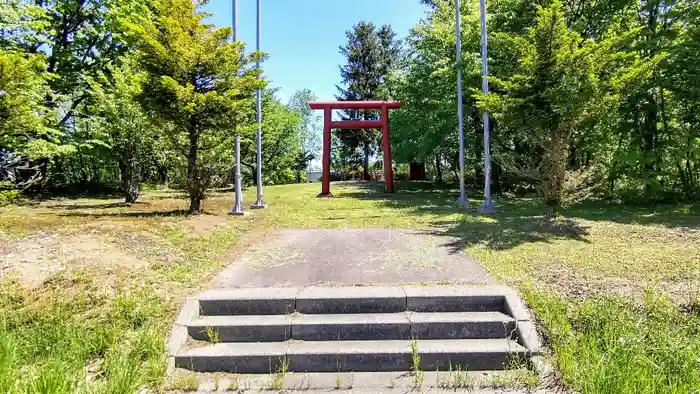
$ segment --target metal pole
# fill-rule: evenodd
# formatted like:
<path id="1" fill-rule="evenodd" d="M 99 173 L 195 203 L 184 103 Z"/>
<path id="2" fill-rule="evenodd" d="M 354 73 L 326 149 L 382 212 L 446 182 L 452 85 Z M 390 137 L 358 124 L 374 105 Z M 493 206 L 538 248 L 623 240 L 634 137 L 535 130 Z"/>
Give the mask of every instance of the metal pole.
<path id="1" fill-rule="evenodd" d="M 238 1 L 236 0 L 232 0 L 232 40 L 233 42 L 237 42 L 239 38 L 238 29 L 238 19 L 237 21 L 238 13 Z"/>
<path id="2" fill-rule="evenodd" d="M 262 179 L 262 119 L 261 96 L 261 91 L 259 88 L 256 92 L 257 128 L 257 201 L 250 207 L 253 209 L 261 209 L 266 208 L 263 198 Z M 257 13 L 256 50 L 260 52 L 261 30 L 261 0 L 257 0 Z M 260 60 L 258 60 L 256 66 L 259 71 L 260 69 Z"/>
<path id="3" fill-rule="evenodd" d="M 242 202 L 242 190 L 240 168 L 240 138 L 237 133 L 235 136 L 235 168 L 234 172 L 235 202 L 234 206 L 229 213 L 232 215 L 243 215 L 244 213 Z M 238 38 L 237 7 L 237 0 L 232 0 L 232 42 L 237 42 Z M 234 124 L 234 133 L 236 133 L 236 124 Z"/>
<path id="4" fill-rule="evenodd" d="M 460 196 L 457 204 L 464 206 L 468 206 L 469 202 L 465 192 L 464 165 L 464 129 L 463 106 L 462 81 L 462 71 L 461 67 L 462 61 L 461 36 L 461 27 L 460 0 L 456 0 L 455 3 L 456 25 L 456 57 L 457 79 L 457 95 L 458 117 L 459 150 L 460 184 Z"/>
<path id="5" fill-rule="evenodd" d="M 230 212 L 231 215 L 244 215 L 244 212 L 242 202 L 241 175 L 240 170 L 240 138 L 238 134 L 235 137 L 235 205 Z"/>
<path id="6" fill-rule="evenodd" d="M 484 174 L 485 178 L 484 193 L 484 203 L 479 207 L 479 211 L 483 213 L 488 213 L 496 211 L 491 196 L 491 168 L 490 145 L 490 117 L 488 113 L 484 111 L 483 118 L 483 123 L 484 129 L 483 133 L 484 155 Z M 482 71 L 483 75 L 482 80 L 482 89 L 484 94 L 489 94 L 488 75 L 487 37 L 486 24 L 486 17 L 485 0 L 480 0 L 481 32 L 481 41 Z"/>

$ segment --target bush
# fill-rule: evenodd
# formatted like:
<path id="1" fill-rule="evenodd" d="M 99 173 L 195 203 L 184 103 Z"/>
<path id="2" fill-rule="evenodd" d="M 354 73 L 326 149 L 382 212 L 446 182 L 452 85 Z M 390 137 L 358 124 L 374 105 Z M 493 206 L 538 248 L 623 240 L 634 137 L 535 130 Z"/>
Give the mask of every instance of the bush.
<path id="1" fill-rule="evenodd" d="M 11 183 L 8 181 L 0 181 L 0 206 L 4 206 L 12 203 L 20 196 L 20 191 L 16 189 L 13 189 Z"/>

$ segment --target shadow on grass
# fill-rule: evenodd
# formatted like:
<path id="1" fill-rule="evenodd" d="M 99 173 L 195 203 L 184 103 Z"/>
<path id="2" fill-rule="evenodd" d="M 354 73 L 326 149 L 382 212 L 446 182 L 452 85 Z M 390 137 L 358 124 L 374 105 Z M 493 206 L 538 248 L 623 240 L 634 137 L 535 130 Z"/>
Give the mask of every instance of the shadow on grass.
<path id="1" fill-rule="evenodd" d="M 531 199 L 504 199 L 498 201 L 500 212 L 486 217 L 479 217 L 475 210 L 480 202 L 473 202 L 472 207 L 466 208 L 456 205 L 459 195 L 451 185 L 436 185 L 426 182 L 402 182 L 397 184 L 397 192 L 393 194 L 384 193 L 384 185 L 380 182 L 355 182 L 348 184 L 356 190 L 346 191 L 340 190 L 337 198 L 350 198 L 375 201 L 382 206 L 406 211 L 410 214 L 441 216 L 446 218 L 432 222 L 434 229 L 427 232 L 432 235 L 450 237 L 446 244 L 454 253 L 471 245 L 483 245 L 495 250 L 509 249 L 525 243 L 546 242 L 556 239 L 570 239 L 587 243 L 588 227 L 573 219 L 564 217 L 551 218 L 545 215 L 545 210 L 534 205 Z M 454 216 L 461 213 L 466 215 Z"/>
<path id="2" fill-rule="evenodd" d="M 62 209 L 69 210 L 92 209 L 105 209 L 116 208 L 131 207 L 137 205 L 149 205 L 149 202 L 144 202 L 138 201 L 134 203 L 117 202 L 113 203 L 95 204 L 57 204 L 49 206 L 49 208 Z"/>
<path id="3" fill-rule="evenodd" d="M 507 216 L 502 214 L 493 217 L 494 221 L 439 221 L 434 223 L 435 227 L 440 228 L 427 233 L 433 235 L 453 238 L 444 245 L 449 247 L 453 252 L 457 252 L 467 247 L 475 245 L 482 245 L 494 250 L 506 250 L 527 243 L 533 243 L 550 242 L 557 239 L 565 239 L 588 243 L 589 241 L 585 238 L 589 233 L 588 227 L 582 225 L 574 220 L 558 218 L 548 218 L 541 216 Z"/>
<path id="4" fill-rule="evenodd" d="M 585 202 L 565 209 L 562 214 L 569 217 L 575 217 L 593 221 L 610 221 L 623 224 L 658 225 L 670 228 L 677 228 L 681 227 L 700 230 L 700 203 L 685 203 L 638 206 L 607 202 Z"/>
<path id="5" fill-rule="evenodd" d="M 673 204 L 641 205 L 628 205 L 614 202 L 593 201 L 576 204 L 560 211 L 561 217 L 583 219 L 593 221 L 610 221 L 623 224 L 658 225 L 665 226 L 670 228 L 681 227 L 700 229 L 700 203 L 692 202 Z M 390 207 L 413 209 L 417 212 L 434 213 L 448 212 L 453 214 L 461 211 L 455 204 L 459 196 L 455 186 L 446 185 L 436 186 L 428 182 L 401 182 L 397 184 L 397 193 L 393 194 L 384 193 L 383 183 L 371 182 L 358 182 L 350 184 L 361 191 L 343 193 L 339 198 L 353 198 L 382 201 Z M 494 217 L 521 215 L 541 216 L 546 210 L 528 198 L 497 198 L 497 204 L 502 213 L 494 215 Z"/>
<path id="6" fill-rule="evenodd" d="M 60 216 L 75 217 L 100 218 L 109 217 L 138 218 L 161 217 L 170 217 L 187 216 L 188 212 L 185 210 L 172 210 L 170 211 L 145 211 L 123 212 L 88 213 L 80 212 L 73 212 L 61 214 Z M 204 211 L 202 214 L 207 214 Z"/>
<path id="7" fill-rule="evenodd" d="M 680 228 L 700 230 L 700 204 L 693 203 L 670 204 L 647 206 L 637 206 L 608 202 L 586 202 L 561 210 L 558 217 L 550 218 L 545 214 L 546 210 L 529 199 L 523 198 L 497 198 L 497 204 L 500 212 L 480 219 L 473 208 L 461 208 L 456 205 L 458 194 L 455 186 L 445 185 L 436 185 L 426 182 L 398 182 L 396 186 L 397 192 L 393 194 L 384 193 L 384 184 L 380 182 L 353 182 L 347 184 L 354 189 L 347 191 L 340 190 L 337 197 L 377 201 L 382 206 L 408 211 L 412 214 L 424 214 L 436 216 L 450 216 L 461 213 L 471 214 L 457 218 L 434 221 L 435 230 L 430 234 L 454 237 L 455 241 L 448 243 L 455 251 L 471 245 L 480 244 L 496 250 L 508 249 L 524 243 L 545 242 L 556 239 L 569 239 L 585 242 L 589 231 L 583 219 L 589 221 L 608 221 L 623 224 L 656 225 L 672 228 Z"/>

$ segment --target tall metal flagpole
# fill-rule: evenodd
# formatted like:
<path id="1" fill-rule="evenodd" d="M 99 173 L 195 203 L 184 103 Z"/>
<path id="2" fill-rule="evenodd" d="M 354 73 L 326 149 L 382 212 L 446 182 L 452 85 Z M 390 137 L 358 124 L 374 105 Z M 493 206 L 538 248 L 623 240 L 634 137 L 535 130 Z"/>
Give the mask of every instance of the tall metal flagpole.
<path id="1" fill-rule="evenodd" d="M 250 207 L 253 209 L 261 209 L 266 208 L 263 198 L 262 179 L 262 157 L 261 153 L 262 149 L 262 119 L 261 96 L 261 91 L 259 88 L 256 92 L 256 99 L 257 121 L 258 128 L 257 131 L 257 201 Z M 257 0 L 257 13 L 256 50 L 260 52 L 261 30 L 261 0 Z M 256 66 L 259 71 L 260 69 L 260 60 L 258 60 Z"/>
<path id="2" fill-rule="evenodd" d="M 457 78 L 457 95 L 458 117 L 459 150 L 460 184 L 460 196 L 457 204 L 464 206 L 469 206 L 469 202 L 465 192 L 464 165 L 464 128 L 463 105 L 462 82 L 462 71 L 461 66 L 462 60 L 461 37 L 461 29 L 460 0 L 456 0 L 455 4 L 456 24 L 456 56 Z"/>
<path id="3" fill-rule="evenodd" d="M 238 1 L 236 0 L 232 0 L 232 36 L 233 42 L 237 42 L 239 38 L 238 29 Z"/>
<path id="4" fill-rule="evenodd" d="M 484 174 L 485 178 L 484 193 L 484 203 L 479 207 L 479 211 L 483 213 L 490 213 L 496 210 L 492 200 L 491 191 L 491 167 L 490 144 L 490 115 L 485 111 L 483 115 L 484 135 L 483 139 L 484 149 Z M 483 72 L 482 85 L 483 94 L 489 94 L 488 75 L 487 37 L 486 24 L 486 17 L 485 0 L 480 0 L 481 36 L 482 74 Z"/>
<path id="5" fill-rule="evenodd" d="M 234 177 L 235 197 L 235 204 L 230 213 L 232 215 L 244 215 L 244 212 L 242 202 L 242 191 L 240 167 L 240 138 L 236 131 L 236 126 L 234 123 L 235 143 L 235 173 Z M 237 42 L 238 38 L 237 7 L 237 0 L 232 0 L 232 42 Z"/>

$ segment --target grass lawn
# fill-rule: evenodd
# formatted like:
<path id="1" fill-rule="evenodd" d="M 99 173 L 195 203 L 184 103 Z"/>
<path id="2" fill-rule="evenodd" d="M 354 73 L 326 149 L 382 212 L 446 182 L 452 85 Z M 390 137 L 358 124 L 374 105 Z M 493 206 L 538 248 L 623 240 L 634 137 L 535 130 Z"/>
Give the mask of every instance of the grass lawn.
<path id="1" fill-rule="evenodd" d="M 334 199 L 316 199 L 320 184 L 289 185 L 265 188 L 265 199 L 273 207 L 241 217 L 227 217 L 233 198 L 231 193 L 214 193 L 203 205 L 208 213 L 194 218 L 182 214 L 188 203 L 183 193 L 174 191 L 149 191 L 140 202 L 126 207 L 119 198 L 57 200 L 0 208 L 0 264 L 6 276 L 0 284 L 0 393 L 128 393 L 161 390 L 165 368 L 164 342 L 172 319 L 185 296 L 205 287 L 210 277 L 267 231 L 282 228 L 383 227 L 430 229 L 457 249 L 467 249 L 498 279 L 520 289 L 547 333 L 546 342 L 553 351 L 550 361 L 558 367 L 563 383 L 581 392 L 637 393 L 700 392 L 700 205 L 636 207 L 599 203 L 570 207 L 553 220 L 543 216 L 540 209 L 527 199 L 499 199 L 502 213 L 486 217 L 456 208 L 456 190 L 438 188 L 428 183 L 398 184 L 400 192 L 392 197 L 381 194 L 381 184 L 333 184 Z M 254 190 L 246 191 L 247 204 L 253 201 Z"/>

